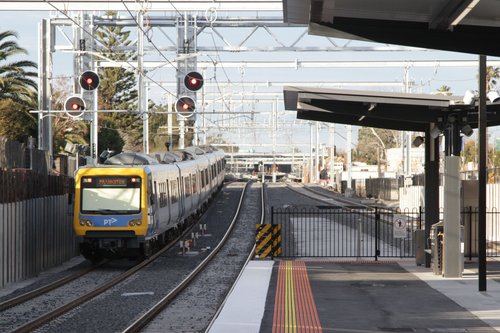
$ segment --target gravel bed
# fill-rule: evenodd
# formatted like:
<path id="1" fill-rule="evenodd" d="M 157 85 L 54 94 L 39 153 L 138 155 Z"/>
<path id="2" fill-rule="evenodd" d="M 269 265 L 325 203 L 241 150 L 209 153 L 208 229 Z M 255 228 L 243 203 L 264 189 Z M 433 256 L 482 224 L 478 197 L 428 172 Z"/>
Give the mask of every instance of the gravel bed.
<path id="1" fill-rule="evenodd" d="M 83 305 L 71 311 L 36 331 L 53 333 L 64 332 L 116 332 L 121 331 L 127 327 L 152 305 L 157 302 L 192 271 L 206 256 L 209 251 L 202 251 L 197 255 L 186 255 L 182 256 L 177 246 L 164 253 L 161 257 L 133 276 L 120 284 Z M 234 183 L 227 186 L 218 194 L 205 215 L 201 218 L 200 223 L 207 223 L 207 236 L 199 238 L 196 248 L 192 251 L 209 248 L 214 248 L 225 232 L 231 220 L 240 197 L 241 191 L 245 184 L 239 183 Z M 195 231 L 200 230 L 195 226 Z"/>
<path id="2" fill-rule="evenodd" d="M 142 332 L 203 332 L 226 296 L 241 270 L 255 242 L 255 224 L 260 222 L 260 197 L 261 185 L 253 183 L 249 189 L 243 203 L 239 218 L 231 236 L 215 258 L 210 263 L 174 301 L 147 326 Z"/>
<path id="3" fill-rule="evenodd" d="M 17 327 L 35 319 L 42 315 L 59 307 L 95 289 L 106 282 L 122 273 L 132 265 L 129 263 L 124 265 L 115 263 L 112 265 L 106 265 L 54 290 L 18 305 L 0 312 L 0 332 L 6 332 L 11 331 Z M 47 280 L 51 277 L 47 277 L 24 289 L 32 290 L 35 285 L 42 286 L 47 284 Z M 54 274 L 53 279 L 62 277 L 68 271 Z"/>
<path id="4" fill-rule="evenodd" d="M 65 263 L 57 267 L 54 267 L 45 271 L 34 277 L 8 285 L 5 287 L 0 289 L 0 302 L 3 302 L 23 294 L 45 286 L 55 281 L 68 276 L 79 270 L 87 268 L 93 265 L 88 261 L 86 261 L 83 257 L 79 256 L 69 260 Z"/>

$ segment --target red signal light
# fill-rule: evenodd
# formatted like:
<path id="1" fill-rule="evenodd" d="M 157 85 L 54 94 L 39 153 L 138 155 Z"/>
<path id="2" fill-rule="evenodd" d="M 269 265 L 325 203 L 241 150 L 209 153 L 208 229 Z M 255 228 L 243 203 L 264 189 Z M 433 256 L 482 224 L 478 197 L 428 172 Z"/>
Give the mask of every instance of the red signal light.
<path id="1" fill-rule="evenodd" d="M 70 96 L 65 102 L 65 109 L 69 115 L 74 117 L 78 117 L 82 115 L 84 110 L 85 110 L 85 102 L 81 97 L 77 96 Z"/>
<path id="2" fill-rule="evenodd" d="M 88 71 L 83 72 L 80 76 L 80 86 L 84 89 L 89 91 L 97 89 L 99 85 L 100 81 L 98 74 L 96 72 L 88 70 Z"/>
<path id="3" fill-rule="evenodd" d="M 182 96 L 184 97 L 179 98 L 176 102 L 175 108 L 178 114 L 184 117 L 190 117 L 194 112 L 196 108 L 196 107 L 195 103 L 193 99 L 187 96 Z"/>
<path id="4" fill-rule="evenodd" d="M 196 72 L 190 72 L 185 76 L 184 81 L 185 87 L 191 91 L 196 91 L 200 89 L 203 85 L 204 80 L 202 75 L 200 73 Z"/>

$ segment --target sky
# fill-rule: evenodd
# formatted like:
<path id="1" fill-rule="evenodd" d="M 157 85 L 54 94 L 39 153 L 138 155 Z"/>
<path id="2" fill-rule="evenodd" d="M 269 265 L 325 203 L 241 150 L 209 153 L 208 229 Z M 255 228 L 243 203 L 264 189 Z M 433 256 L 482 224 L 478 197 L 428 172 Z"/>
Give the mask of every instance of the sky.
<path id="1" fill-rule="evenodd" d="M 477 67 L 445 67 L 437 65 L 425 67 L 411 66 L 406 69 L 402 67 L 393 68 L 381 65 L 368 68 L 320 68 L 316 69 L 266 68 L 224 68 L 224 61 L 280 60 L 319 61 L 401 61 L 478 60 L 477 55 L 430 50 L 407 52 L 326 52 L 318 53 L 290 52 L 286 53 L 254 52 L 207 54 L 200 54 L 197 60 L 204 61 L 218 60 L 219 64 L 216 69 L 208 69 L 205 73 L 205 82 L 212 83 L 211 88 L 206 88 L 205 93 L 215 96 L 221 93 L 221 87 L 213 83 L 232 83 L 223 89 L 225 93 L 235 95 L 231 101 L 231 107 L 242 112 L 241 118 L 251 118 L 246 113 L 257 112 L 253 122 L 271 122 L 268 111 L 275 106 L 263 97 L 253 103 L 240 104 L 243 94 L 252 99 L 250 92 L 282 92 L 282 86 L 250 86 L 249 82 L 351 82 L 384 82 L 393 86 L 382 88 L 345 85 L 341 88 L 351 89 L 404 91 L 403 82 L 407 71 L 411 83 L 409 91 L 416 93 L 433 93 L 442 85 L 449 86 L 454 95 L 463 95 L 467 89 L 477 90 Z M 0 11 L 0 30 L 12 30 L 18 33 L 18 44 L 28 50 L 28 59 L 38 62 L 38 26 L 41 20 L 55 13 L 26 11 L 20 12 Z M 213 116 L 206 121 L 219 124 L 221 132 L 229 124 L 242 127 L 239 131 L 232 131 L 228 140 L 233 142 L 244 141 L 248 142 L 261 141 L 269 143 L 277 140 L 269 135 L 269 128 L 245 130 L 243 124 L 249 123 L 220 116 Z M 297 144 L 305 152 L 308 147 L 301 144 L 309 141 L 310 127 L 303 124 L 299 131 L 292 125 L 284 128 L 277 141 L 288 141 L 288 146 Z M 54 58 L 54 75 L 59 76 L 73 76 L 71 54 L 56 51 Z M 149 97 L 158 103 L 165 102 L 168 94 L 175 95 L 175 85 L 162 88 L 150 84 Z M 258 32 L 248 40 L 247 45 L 274 45 L 271 37 L 262 32 Z M 173 81 L 175 69 L 148 73 L 156 81 Z M 335 144 L 341 149 L 345 149 L 347 135 L 344 126 L 337 125 L 336 129 Z M 198 45 L 220 43 L 214 33 L 205 30 L 199 37 Z M 309 36 L 303 40 L 303 45 L 320 45 L 327 42 L 323 37 Z M 327 126 L 322 126 L 320 130 L 321 142 L 326 145 L 330 145 Z M 207 104 L 205 111 L 228 107 L 228 99 L 224 102 Z M 241 34 L 229 32 L 223 36 L 236 45 L 241 39 Z M 348 45 L 375 46 L 380 44 L 351 41 Z M 278 120 L 293 121 L 295 112 L 289 113 Z M 158 33 L 153 40 L 159 45 L 166 42 Z M 293 42 L 294 36 L 287 36 L 286 30 L 279 37 L 288 42 L 287 37 Z M 490 130 L 491 137 L 497 136 L 497 128 Z M 280 101 L 276 106 L 281 113 L 284 105 Z M 338 39 L 338 45 L 345 45 L 348 41 Z M 163 58 L 152 54 L 151 59 L 161 60 Z M 175 58 L 174 54 L 164 54 L 163 56 Z M 355 132 L 353 138 L 355 143 L 357 137 Z"/>

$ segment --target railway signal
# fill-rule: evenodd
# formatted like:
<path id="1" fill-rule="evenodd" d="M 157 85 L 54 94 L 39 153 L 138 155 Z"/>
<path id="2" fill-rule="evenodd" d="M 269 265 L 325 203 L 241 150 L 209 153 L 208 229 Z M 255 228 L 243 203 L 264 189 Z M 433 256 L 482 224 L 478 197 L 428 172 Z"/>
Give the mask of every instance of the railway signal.
<path id="1" fill-rule="evenodd" d="M 196 91 L 202 88 L 204 80 L 202 75 L 199 73 L 194 71 L 189 73 L 184 77 L 184 84 L 187 89 L 191 91 Z"/>
<path id="2" fill-rule="evenodd" d="M 77 96 L 71 96 L 65 100 L 65 109 L 68 115 L 72 116 L 73 117 L 80 117 L 85 109 L 85 102 L 81 97 Z"/>
<path id="3" fill-rule="evenodd" d="M 100 81 L 98 74 L 96 72 L 89 70 L 87 70 L 80 75 L 80 80 L 79 78 L 80 85 L 84 90 L 91 91 L 97 89 L 99 85 Z"/>
<path id="4" fill-rule="evenodd" d="M 187 96 L 184 96 L 179 98 L 176 102 L 175 108 L 178 114 L 184 117 L 191 117 L 194 112 L 196 108 L 196 106 L 195 101 L 191 98 Z"/>

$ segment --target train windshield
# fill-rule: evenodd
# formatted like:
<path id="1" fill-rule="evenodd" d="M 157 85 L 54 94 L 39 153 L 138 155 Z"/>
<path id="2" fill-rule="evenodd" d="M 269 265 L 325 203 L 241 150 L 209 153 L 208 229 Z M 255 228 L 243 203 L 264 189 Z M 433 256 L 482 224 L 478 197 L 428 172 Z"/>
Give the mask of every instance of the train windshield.
<path id="1" fill-rule="evenodd" d="M 101 176 L 83 177 L 81 180 L 81 209 L 82 213 L 95 214 L 131 214 L 140 212 L 141 184 L 141 177 Z"/>

